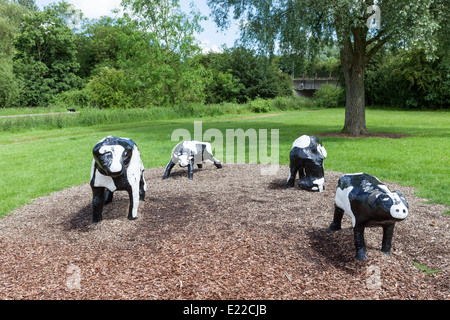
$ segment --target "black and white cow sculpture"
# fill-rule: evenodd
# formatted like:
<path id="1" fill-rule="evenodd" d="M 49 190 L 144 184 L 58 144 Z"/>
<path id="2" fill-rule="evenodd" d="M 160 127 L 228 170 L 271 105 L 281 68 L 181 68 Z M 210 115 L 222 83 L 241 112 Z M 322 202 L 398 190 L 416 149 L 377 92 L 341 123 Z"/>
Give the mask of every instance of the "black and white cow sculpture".
<path id="1" fill-rule="evenodd" d="M 383 227 L 382 250 L 388 256 L 390 253 L 395 223 L 406 218 L 408 214 L 408 204 L 401 192 L 397 191 L 391 192 L 386 185 L 382 184 L 376 177 L 363 173 L 344 175 L 339 179 L 335 197 L 335 207 L 334 218 L 327 231 L 330 232 L 340 230 L 344 211 L 351 218 L 354 234 L 354 239 L 356 250 L 356 259 L 361 260 L 367 259 L 364 237 L 364 231 L 365 227 L 379 226 Z"/>
<path id="2" fill-rule="evenodd" d="M 165 169 L 164 177 L 163 180 L 168 178 L 173 167 L 178 164 L 182 167 L 188 167 L 188 176 L 191 181 L 193 178 L 193 168 L 196 163 L 199 168 L 202 168 L 202 163 L 207 161 L 209 162 L 213 162 L 217 168 L 222 168 L 221 162 L 213 157 L 211 144 L 207 142 L 203 142 L 191 140 L 184 140 L 177 144 L 172 151 L 171 158 Z"/>
<path id="3" fill-rule="evenodd" d="M 102 220 L 102 215 L 103 205 L 112 202 L 113 194 L 116 190 L 124 190 L 128 192 L 130 201 L 128 219 L 133 220 L 137 218 L 139 200 L 144 200 L 146 188 L 146 184 L 143 173 L 144 167 L 137 145 L 131 139 L 108 136 L 97 143 L 93 149 L 93 158 L 90 182 L 93 194 L 93 221 L 98 222 Z"/>
<path id="4" fill-rule="evenodd" d="M 290 173 L 285 188 L 290 188 L 294 187 L 297 171 L 299 174 L 298 186 L 303 189 L 310 191 L 317 191 L 322 192 L 324 189 L 325 178 L 324 177 L 324 169 L 323 165 L 324 161 L 328 154 L 322 144 L 321 139 L 311 136 L 303 135 L 294 141 L 290 154 Z"/>

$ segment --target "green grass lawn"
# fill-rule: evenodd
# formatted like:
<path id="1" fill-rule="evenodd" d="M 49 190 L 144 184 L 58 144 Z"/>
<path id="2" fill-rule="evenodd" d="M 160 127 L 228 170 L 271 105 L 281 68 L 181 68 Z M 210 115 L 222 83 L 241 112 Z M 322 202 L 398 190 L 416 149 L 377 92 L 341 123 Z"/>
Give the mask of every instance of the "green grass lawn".
<path id="1" fill-rule="evenodd" d="M 132 138 L 139 146 L 145 167 L 164 167 L 169 160 L 171 151 L 176 142 L 171 141 L 171 136 L 175 129 L 186 128 L 193 134 L 194 121 L 202 121 L 203 132 L 209 129 L 217 129 L 225 135 L 227 129 L 269 129 L 279 129 L 280 148 L 279 146 L 280 164 L 289 164 L 289 153 L 293 141 L 302 134 L 321 136 L 321 133 L 341 131 L 344 120 L 344 109 L 328 109 L 289 111 L 276 111 L 284 114 L 268 117 L 248 118 L 256 114 L 235 115 L 206 118 L 158 121 L 150 120 L 139 122 L 45 130 L 22 131 L 18 133 L 0 132 L 0 216 L 7 214 L 18 207 L 31 202 L 34 198 L 47 195 L 52 192 L 88 182 L 92 159 L 92 148 L 99 140 L 108 135 Z M 450 170 L 449 162 L 450 112 L 369 110 L 367 112 L 367 126 L 372 132 L 395 133 L 409 135 L 400 139 L 374 138 L 342 138 L 325 136 L 321 138 L 328 153 L 324 169 L 348 173 L 363 172 L 372 174 L 384 181 L 398 182 L 403 185 L 415 187 L 418 195 L 433 202 L 450 205 Z"/>

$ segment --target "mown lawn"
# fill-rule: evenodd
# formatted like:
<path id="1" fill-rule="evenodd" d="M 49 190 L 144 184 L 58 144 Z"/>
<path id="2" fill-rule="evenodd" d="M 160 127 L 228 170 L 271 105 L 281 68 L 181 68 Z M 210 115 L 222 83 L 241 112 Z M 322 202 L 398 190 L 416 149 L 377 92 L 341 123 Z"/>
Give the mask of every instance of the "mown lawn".
<path id="1" fill-rule="evenodd" d="M 16 208 L 30 202 L 34 198 L 47 195 L 52 192 L 88 182 L 92 159 L 91 151 L 96 142 L 108 135 L 132 138 L 138 144 L 146 167 L 164 167 L 169 160 L 171 151 L 176 142 L 170 140 L 174 130 L 185 128 L 190 131 L 193 139 L 194 121 L 202 121 L 203 132 L 209 129 L 218 129 L 223 135 L 225 142 L 226 130 L 243 129 L 245 133 L 254 128 L 259 136 L 259 129 L 267 129 L 270 138 L 270 129 L 279 129 L 279 164 L 288 164 L 291 145 L 296 138 L 303 134 L 320 136 L 325 133 L 341 131 L 344 120 L 344 109 L 328 109 L 289 111 L 277 111 L 278 115 L 267 117 L 254 117 L 261 115 L 252 114 L 163 121 L 155 120 L 128 123 L 44 130 L 33 130 L 16 133 L 0 132 L 0 216 L 7 214 Z M 450 205 L 450 170 L 449 162 L 450 112 L 372 110 L 368 109 L 367 114 L 367 126 L 373 132 L 402 134 L 407 136 L 400 139 L 374 138 L 348 138 L 325 136 L 321 139 L 329 155 L 325 162 L 325 169 L 347 173 L 362 172 L 370 173 L 385 181 L 397 182 L 403 185 L 415 187 L 419 196 L 433 202 Z M 225 149 L 221 160 L 227 162 Z M 236 152 L 238 146 L 233 146 Z"/>

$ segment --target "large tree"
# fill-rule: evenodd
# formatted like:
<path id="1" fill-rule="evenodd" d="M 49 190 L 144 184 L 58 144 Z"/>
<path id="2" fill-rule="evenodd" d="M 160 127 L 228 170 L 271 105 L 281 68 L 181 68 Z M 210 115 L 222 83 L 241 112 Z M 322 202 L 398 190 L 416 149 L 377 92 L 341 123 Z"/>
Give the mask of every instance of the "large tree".
<path id="1" fill-rule="evenodd" d="M 181 9 L 179 0 L 122 0 L 122 4 L 127 12 L 131 12 L 129 23 L 136 22 L 140 30 L 145 33 L 145 37 L 138 39 L 130 38 L 125 41 L 123 53 L 124 68 L 133 73 L 136 81 L 150 92 L 153 99 L 153 104 L 172 104 L 183 101 L 197 101 L 202 99 L 198 94 L 204 91 L 204 69 L 198 62 L 201 49 L 194 35 L 202 31 L 200 21 L 205 18 L 192 6 L 190 14 L 184 13 Z"/>
<path id="2" fill-rule="evenodd" d="M 0 0 L 0 108 L 17 106 L 19 101 L 20 89 L 19 82 L 13 72 L 13 63 L 12 61 L 14 53 L 14 38 L 19 31 L 19 27 L 22 21 L 22 17 L 27 11 L 27 9 L 16 3 L 8 0 Z"/>
<path id="3" fill-rule="evenodd" d="M 67 19 L 72 10 L 70 5 L 64 1 L 59 3 L 46 6 L 43 11 L 31 11 L 23 16 L 23 21 L 20 26 L 19 34 L 15 38 L 14 72 L 20 80 L 22 87 L 21 102 L 22 106 L 45 106 L 56 94 L 79 87 L 80 79 L 76 76 L 79 66 L 76 60 L 76 50 L 73 31 L 67 25 Z"/>
<path id="4" fill-rule="evenodd" d="M 244 43 L 258 43 L 260 48 L 270 53 L 277 49 L 283 54 L 296 54 L 315 53 L 318 49 L 332 41 L 337 41 L 340 49 L 340 58 L 345 79 L 346 99 L 345 121 L 343 132 L 357 135 L 370 133 L 366 127 L 365 114 L 364 76 L 367 63 L 382 47 L 389 43 L 398 46 L 421 46 L 431 57 L 436 45 L 433 34 L 441 28 L 449 28 L 442 22 L 447 16 L 448 10 L 445 0 L 378 0 L 333 0 L 265 0 L 261 1 L 245 0 L 207 0 L 216 22 L 221 27 L 226 28 L 230 22 L 230 16 L 241 22 L 242 39 Z"/>

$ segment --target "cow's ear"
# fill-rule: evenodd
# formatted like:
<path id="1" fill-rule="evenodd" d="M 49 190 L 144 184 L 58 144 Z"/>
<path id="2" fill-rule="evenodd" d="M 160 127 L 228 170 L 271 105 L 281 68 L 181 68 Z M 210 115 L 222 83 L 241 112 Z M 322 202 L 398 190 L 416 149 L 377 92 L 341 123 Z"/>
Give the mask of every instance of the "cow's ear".
<path id="1" fill-rule="evenodd" d="M 393 193 L 396 193 L 399 197 L 403 204 L 408 208 L 408 203 L 406 199 L 403 194 L 399 191 L 393 191 Z"/>
<path id="2" fill-rule="evenodd" d="M 124 152 L 124 156 L 131 156 L 133 152 L 133 148 L 125 148 Z"/>
<path id="3" fill-rule="evenodd" d="M 382 193 L 379 197 L 379 204 L 384 210 L 389 211 L 392 205 L 393 205 L 393 201 L 390 195 L 386 194 L 387 193 Z"/>
<path id="4" fill-rule="evenodd" d="M 320 144 L 318 144 L 317 148 L 320 154 L 325 158 L 327 157 L 327 153 L 325 148 Z"/>
<path id="5" fill-rule="evenodd" d="M 383 193 L 379 191 L 375 191 L 369 196 L 368 201 L 369 206 L 374 207 L 375 207 L 379 204 L 381 200 L 380 197 Z"/>
<path id="6" fill-rule="evenodd" d="M 97 154 L 99 150 L 102 146 L 102 145 L 104 145 L 99 143 L 95 145 L 93 149 L 93 153 L 96 154 Z"/>
<path id="7" fill-rule="evenodd" d="M 375 207 L 381 207 L 386 210 L 388 210 L 392 204 L 392 200 L 390 196 L 385 193 L 377 191 L 376 191 L 370 195 L 368 201 L 370 206 Z"/>

